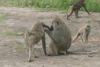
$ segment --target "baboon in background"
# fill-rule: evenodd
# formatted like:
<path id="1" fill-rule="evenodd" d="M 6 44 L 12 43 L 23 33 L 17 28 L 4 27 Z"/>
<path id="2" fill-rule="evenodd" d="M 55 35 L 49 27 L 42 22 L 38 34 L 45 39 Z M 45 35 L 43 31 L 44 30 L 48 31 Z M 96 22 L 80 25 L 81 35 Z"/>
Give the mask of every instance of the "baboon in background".
<path id="1" fill-rule="evenodd" d="M 45 55 L 46 55 L 46 49 L 45 36 L 44 27 L 48 28 L 49 29 L 48 25 L 47 27 L 43 22 L 36 21 L 35 23 L 30 30 L 26 32 L 25 37 L 26 47 L 28 51 L 29 49 L 29 56 L 28 60 L 30 63 L 32 58 L 33 52 L 36 59 L 38 57 L 35 55 L 34 48 L 35 44 L 37 44 L 42 38 L 42 44 Z"/>
<path id="2" fill-rule="evenodd" d="M 79 0 L 76 2 L 68 5 L 67 10 L 67 20 L 68 18 L 73 12 L 74 10 L 75 14 L 75 17 L 78 18 L 79 18 L 78 14 L 78 10 L 82 7 L 84 7 L 88 14 L 90 15 L 89 11 L 88 11 L 84 2 L 86 1 L 84 0 Z M 71 6 L 71 11 L 69 15 L 68 14 L 68 8 L 71 4 L 72 8 Z"/>
<path id="3" fill-rule="evenodd" d="M 86 25 L 79 29 L 77 33 L 77 34 L 73 40 L 74 43 L 76 39 L 80 36 L 82 40 L 83 41 L 88 42 L 88 38 L 90 31 L 90 27 L 91 29 L 90 24 L 86 24 Z"/>
<path id="4" fill-rule="evenodd" d="M 51 56 L 52 55 L 54 56 L 62 54 L 64 53 L 61 53 L 66 51 L 66 53 L 69 48 L 70 48 L 72 40 L 71 38 L 71 34 L 69 29 L 62 19 L 58 17 L 56 17 L 52 22 L 52 24 L 50 30 L 49 29 L 45 29 L 45 32 L 49 35 L 52 40 L 49 46 L 50 46 L 50 48 L 52 52 L 47 55 L 49 55 Z"/>

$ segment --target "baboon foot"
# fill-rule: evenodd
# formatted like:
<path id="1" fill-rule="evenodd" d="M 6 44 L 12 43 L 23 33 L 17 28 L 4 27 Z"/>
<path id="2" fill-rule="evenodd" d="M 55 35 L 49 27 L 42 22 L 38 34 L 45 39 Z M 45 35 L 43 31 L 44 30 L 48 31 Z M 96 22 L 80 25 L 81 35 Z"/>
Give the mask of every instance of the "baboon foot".
<path id="1" fill-rule="evenodd" d="M 66 55 L 63 53 L 59 53 L 59 55 Z"/>
<path id="2" fill-rule="evenodd" d="M 78 18 L 82 18 L 79 16 L 75 17 Z"/>
<path id="3" fill-rule="evenodd" d="M 32 62 L 34 60 L 28 59 L 28 62 Z"/>
<path id="4" fill-rule="evenodd" d="M 70 20 L 68 17 L 67 20 Z"/>
<path id="5" fill-rule="evenodd" d="M 34 58 L 38 58 L 40 56 L 34 56 Z"/>
<path id="6" fill-rule="evenodd" d="M 53 54 L 49 53 L 49 54 L 46 55 L 48 56 L 57 56 L 57 54 Z"/>
<path id="7" fill-rule="evenodd" d="M 89 15 L 91 15 L 90 12 Z"/>

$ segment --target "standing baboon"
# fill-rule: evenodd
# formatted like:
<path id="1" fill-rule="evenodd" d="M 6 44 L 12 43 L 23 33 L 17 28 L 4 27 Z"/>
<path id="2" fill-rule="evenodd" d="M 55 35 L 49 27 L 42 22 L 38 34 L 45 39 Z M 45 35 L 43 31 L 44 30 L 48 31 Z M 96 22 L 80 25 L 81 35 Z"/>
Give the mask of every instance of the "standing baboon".
<path id="1" fill-rule="evenodd" d="M 50 30 L 49 29 L 45 29 L 45 32 L 49 35 L 52 40 L 50 44 L 50 48 L 52 52 L 49 54 L 47 55 L 59 55 L 64 53 L 61 53 L 66 51 L 67 53 L 67 51 L 71 45 L 71 40 L 72 42 L 70 30 L 69 29 L 62 19 L 58 17 L 56 17 L 52 22 L 52 24 Z"/>
<path id="2" fill-rule="evenodd" d="M 45 55 L 46 55 L 46 49 L 45 36 L 44 27 L 48 28 L 49 29 L 48 25 L 47 27 L 43 22 L 36 21 L 35 23 L 30 30 L 26 32 L 25 37 L 26 47 L 28 51 L 29 49 L 29 56 L 28 61 L 31 62 L 31 59 L 34 52 L 34 56 L 37 57 L 35 54 L 34 49 L 34 45 L 37 44 L 42 38 L 42 44 Z"/>
<path id="3" fill-rule="evenodd" d="M 90 31 L 90 24 L 86 24 L 86 25 L 79 29 L 77 33 L 77 34 L 73 40 L 73 42 L 80 36 L 82 40 L 83 41 L 88 42 L 88 38 Z"/>
<path id="4" fill-rule="evenodd" d="M 68 5 L 67 10 L 67 20 L 68 18 L 73 12 L 74 10 L 75 14 L 75 17 L 78 18 L 79 18 L 78 14 L 78 10 L 82 7 L 84 7 L 88 14 L 90 15 L 89 11 L 88 11 L 84 2 L 86 1 L 84 0 L 79 0 L 76 2 Z M 71 6 L 71 11 L 69 15 L 68 14 L 68 8 L 71 4 L 72 8 Z"/>

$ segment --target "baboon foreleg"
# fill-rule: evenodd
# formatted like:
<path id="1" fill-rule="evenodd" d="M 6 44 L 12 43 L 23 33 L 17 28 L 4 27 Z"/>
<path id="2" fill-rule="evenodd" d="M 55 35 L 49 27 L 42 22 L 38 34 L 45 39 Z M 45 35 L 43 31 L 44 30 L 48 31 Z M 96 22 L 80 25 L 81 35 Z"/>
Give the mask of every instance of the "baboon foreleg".
<path id="1" fill-rule="evenodd" d="M 87 42 L 86 39 L 87 41 L 86 36 L 86 31 L 84 31 L 83 34 L 83 41 L 86 42 Z"/>
<path id="2" fill-rule="evenodd" d="M 89 15 L 91 15 L 87 9 L 85 5 L 84 4 L 84 8 Z"/>
<path id="3" fill-rule="evenodd" d="M 32 60 L 32 58 L 34 47 L 33 45 L 29 45 L 29 56 L 28 61 L 31 62 Z"/>
<path id="4" fill-rule="evenodd" d="M 88 44 L 88 34 L 86 37 L 86 41 Z"/>
<path id="5" fill-rule="evenodd" d="M 48 30 L 50 29 L 45 29 L 45 32 L 50 36 L 53 41 L 56 41 L 52 38 L 54 38 L 52 35 L 52 31 Z"/>
<path id="6" fill-rule="evenodd" d="M 83 40 L 82 35 L 80 35 L 80 36 L 83 42 Z"/>
<path id="7" fill-rule="evenodd" d="M 80 16 L 78 16 L 78 9 L 76 9 L 76 18 L 80 18 Z"/>
<path id="8" fill-rule="evenodd" d="M 67 20 L 69 16 L 70 18 L 70 16 L 73 12 L 74 11 L 72 7 L 71 13 L 67 16 L 67 18 Z"/>

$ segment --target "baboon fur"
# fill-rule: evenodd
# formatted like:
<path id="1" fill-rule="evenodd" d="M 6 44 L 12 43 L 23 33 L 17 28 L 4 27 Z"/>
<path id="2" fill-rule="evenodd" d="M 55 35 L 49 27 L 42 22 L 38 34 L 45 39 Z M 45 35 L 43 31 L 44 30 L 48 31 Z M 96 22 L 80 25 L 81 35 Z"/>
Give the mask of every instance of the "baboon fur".
<path id="1" fill-rule="evenodd" d="M 79 29 L 77 33 L 77 34 L 73 40 L 74 43 L 79 36 L 80 36 L 82 40 L 82 41 L 87 42 L 88 42 L 88 37 L 90 33 L 90 28 L 91 30 L 90 24 L 86 24 L 86 25 Z"/>
<path id="2" fill-rule="evenodd" d="M 52 22 L 52 26 L 51 24 L 52 29 L 51 30 L 47 29 L 45 29 L 45 32 L 49 35 L 52 40 L 50 44 L 51 53 L 47 54 L 51 56 L 52 54 L 54 56 L 62 54 L 62 52 L 66 52 L 64 51 L 68 52 L 66 51 L 70 48 L 72 40 L 71 38 L 71 34 L 69 29 L 65 23 L 61 18 L 57 17 L 55 17 L 55 18 Z"/>
<path id="3" fill-rule="evenodd" d="M 42 38 L 42 43 L 44 52 L 46 55 L 46 51 L 45 40 L 45 34 L 44 30 L 43 23 L 42 23 L 38 21 L 36 21 L 30 30 L 26 32 L 25 37 L 26 47 L 28 51 L 29 49 L 29 56 L 28 61 L 31 62 L 32 60 L 31 61 L 32 57 L 32 56 L 34 52 L 34 56 L 37 58 L 36 54 L 35 56 L 34 47 L 36 43 L 37 44 Z"/>
<path id="4" fill-rule="evenodd" d="M 74 11 L 75 13 L 75 17 L 78 18 L 79 18 L 78 14 L 78 10 L 82 7 L 84 7 L 84 8 L 89 15 L 90 15 L 89 11 L 88 11 L 84 2 L 86 1 L 84 0 L 79 0 L 76 2 L 68 5 L 67 10 L 67 20 Z M 72 8 L 71 6 L 71 11 L 69 15 L 68 14 L 68 8 L 71 4 Z"/>

